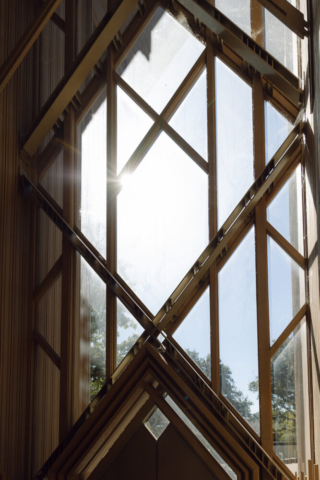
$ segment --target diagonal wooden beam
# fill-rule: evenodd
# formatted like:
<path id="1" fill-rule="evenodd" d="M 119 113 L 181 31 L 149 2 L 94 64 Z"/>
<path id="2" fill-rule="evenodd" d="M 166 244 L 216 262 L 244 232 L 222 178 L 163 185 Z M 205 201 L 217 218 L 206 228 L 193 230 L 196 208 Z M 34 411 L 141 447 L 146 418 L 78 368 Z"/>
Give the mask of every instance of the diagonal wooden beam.
<path id="1" fill-rule="evenodd" d="M 308 36 L 308 31 L 306 28 L 308 24 L 304 19 L 303 13 L 295 7 L 287 0 L 258 0 L 259 3 L 268 10 L 282 22 L 302 39 L 306 36 Z"/>
<path id="2" fill-rule="evenodd" d="M 41 7 L 37 15 L 20 39 L 6 60 L 2 65 L 0 69 L 0 94 L 12 76 L 42 31 L 52 15 L 61 2 L 61 0 L 47 0 Z"/>
<path id="3" fill-rule="evenodd" d="M 138 0 L 124 0 L 121 2 L 118 1 L 117 6 L 112 13 L 107 13 L 93 33 L 77 57 L 55 89 L 43 107 L 38 117 L 35 121 L 28 134 L 23 147 L 23 153 L 30 157 L 34 154 L 44 137 L 53 126 L 56 120 L 66 108 L 71 100 L 90 72 L 107 48 L 136 4 Z"/>
<path id="4" fill-rule="evenodd" d="M 267 79 L 272 84 L 276 86 L 294 105 L 299 106 L 302 94 L 299 83 L 299 79 L 237 26 L 218 10 L 205 0 L 176 0 L 185 8 L 216 35 L 218 36 L 246 62 L 247 62 Z"/>

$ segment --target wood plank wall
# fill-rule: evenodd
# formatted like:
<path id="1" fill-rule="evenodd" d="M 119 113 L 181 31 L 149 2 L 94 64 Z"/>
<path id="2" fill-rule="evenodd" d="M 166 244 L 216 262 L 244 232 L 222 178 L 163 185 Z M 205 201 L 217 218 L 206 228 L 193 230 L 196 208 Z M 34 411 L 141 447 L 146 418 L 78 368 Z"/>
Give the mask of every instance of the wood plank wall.
<path id="1" fill-rule="evenodd" d="M 31 50 L 0 96 L 0 473 L 7 474 L 7 479 L 12 480 L 28 478 L 29 444 L 28 433 L 30 429 L 30 363 L 32 343 L 29 319 L 31 255 L 31 236 L 32 204 L 28 198 L 23 198 L 18 192 L 18 167 L 24 164 L 19 158 L 19 150 L 20 132 L 24 133 L 30 124 L 34 114 L 33 107 L 33 52 Z M 4 61 L 33 17 L 35 1 L 31 0 L 0 0 L 0 65 Z"/>

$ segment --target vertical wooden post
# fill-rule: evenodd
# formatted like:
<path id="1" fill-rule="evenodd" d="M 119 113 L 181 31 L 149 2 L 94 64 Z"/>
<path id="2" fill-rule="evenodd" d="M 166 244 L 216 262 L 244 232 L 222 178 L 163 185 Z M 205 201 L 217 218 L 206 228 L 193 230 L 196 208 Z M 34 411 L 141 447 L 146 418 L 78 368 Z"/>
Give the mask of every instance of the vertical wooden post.
<path id="1" fill-rule="evenodd" d="M 215 97 L 216 93 L 215 88 L 215 58 L 213 50 L 212 37 L 211 33 L 207 28 L 207 94 L 208 150 L 209 176 L 208 178 L 209 200 L 209 234 L 210 240 L 216 235 L 218 226 L 217 215 L 217 173 L 216 150 L 216 106 Z M 219 392 L 220 382 L 219 341 L 219 323 L 218 300 L 218 275 L 216 262 L 210 267 L 210 305 L 211 339 L 211 380 L 213 390 L 217 393 Z"/>
<path id="2" fill-rule="evenodd" d="M 263 47 L 263 31 L 264 33 L 263 26 L 263 8 L 261 4 L 256 0 L 251 0 L 251 25 L 252 37 L 257 43 Z"/>
<path id="3" fill-rule="evenodd" d="M 107 263 L 109 271 L 114 274 L 116 270 L 116 231 L 117 201 L 115 183 L 117 172 L 117 116 L 116 85 L 113 78 L 114 62 L 115 51 L 113 45 L 109 45 L 107 55 Z M 116 298 L 113 292 L 107 288 L 107 326 L 106 330 L 107 334 L 106 345 L 106 378 L 109 378 L 115 369 L 116 365 L 117 341 L 117 319 Z"/>
<path id="4" fill-rule="evenodd" d="M 259 378 L 260 417 L 261 433 L 261 440 L 263 448 L 271 455 L 273 451 L 272 430 L 271 387 L 270 344 L 269 321 L 268 282 L 267 236 L 266 227 L 266 207 L 264 199 L 261 199 L 256 208 L 256 260 L 257 282 L 257 305 L 258 339 Z M 263 170 L 265 165 L 265 141 L 264 102 L 262 81 L 260 75 L 254 73 L 253 78 L 253 121 L 254 143 L 254 159 L 255 179 L 259 176 Z"/>
<path id="5" fill-rule="evenodd" d="M 70 430 L 75 420 L 76 414 L 74 410 L 75 395 L 74 372 L 76 364 L 75 359 L 75 329 L 76 331 L 74 304 L 75 254 L 74 249 L 65 237 L 63 237 L 62 297 L 61 332 L 61 359 L 60 382 L 60 412 L 59 433 L 60 441 L 62 441 Z M 74 185 L 76 135 L 75 112 L 73 107 L 70 103 L 69 114 L 64 121 L 64 139 L 65 145 L 64 149 L 63 182 L 63 214 L 64 218 L 73 229 L 75 222 L 75 183 Z M 66 71 L 75 58 L 76 46 L 75 38 L 76 12 L 76 0 L 68 0 L 66 4 L 65 66 Z"/>

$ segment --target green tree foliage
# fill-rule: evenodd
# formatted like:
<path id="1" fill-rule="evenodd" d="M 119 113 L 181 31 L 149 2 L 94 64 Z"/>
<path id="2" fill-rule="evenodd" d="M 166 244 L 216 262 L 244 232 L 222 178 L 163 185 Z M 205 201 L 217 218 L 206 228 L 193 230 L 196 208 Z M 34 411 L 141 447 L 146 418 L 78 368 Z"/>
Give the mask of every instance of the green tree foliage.
<path id="1" fill-rule="evenodd" d="M 294 364 L 295 359 L 294 354 L 294 341 L 289 337 L 278 350 L 272 359 L 271 366 L 271 379 L 272 401 L 273 438 L 275 443 L 276 442 L 296 445 L 296 412 L 295 397 Z M 258 392 L 259 388 L 259 383 L 257 379 L 250 383 L 249 388 L 252 392 Z"/>

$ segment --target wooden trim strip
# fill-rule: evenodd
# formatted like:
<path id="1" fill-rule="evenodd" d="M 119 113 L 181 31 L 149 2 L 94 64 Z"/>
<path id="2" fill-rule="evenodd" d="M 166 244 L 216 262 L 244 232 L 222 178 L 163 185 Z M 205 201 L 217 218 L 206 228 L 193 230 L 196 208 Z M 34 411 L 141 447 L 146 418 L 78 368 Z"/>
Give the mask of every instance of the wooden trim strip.
<path id="1" fill-rule="evenodd" d="M 57 261 L 55 263 L 44 279 L 41 283 L 35 290 L 33 295 L 33 299 L 35 302 L 39 302 L 43 296 L 44 296 L 47 291 L 55 282 L 60 276 L 62 272 L 62 254 Z"/>
<path id="2" fill-rule="evenodd" d="M 57 367 L 60 371 L 60 357 L 46 340 L 37 330 L 33 331 L 33 338 L 35 342 L 39 345 L 52 361 Z"/>
<path id="3" fill-rule="evenodd" d="M 17 43 L 14 48 L 0 68 L 0 93 L 1 93 L 12 76 L 36 40 L 54 12 L 61 2 L 61 0 L 47 0 L 41 7 L 38 13 Z"/>
<path id="4" fill-rule="evenodd" d="M 276 341 L 270 348 L 270 359 L 271 359 L 286 339 L 298 325 L 305 315 L 306 315 L 307 311 L 307 304 L 304 304 L 289 324 L 281 334 Z"/>
<path id="5" fill-rule="evenodd" d="M 62 127 L 58 134 L 55 134 L 49 142 L 44 150 L 41 154 L 39 159 L 37 163 L 38 175 L 38 181 L 40 181 L 50 167 L 52 163 L 61 151 L 63 147 L 63 129 Z"/>
<path id="6" fill-rule="evenodd" d="M 118 4 L 113 13 L 107 13 L 93 33 L 77 57 L 43 107 L 38 117 L 35 121 L 26 138 L 23 148 L 24 153 L 29 156 L 33 155 L 47 133 L 53 126 L 56 120 L 59 116 L 66 108 L 74 95 L 113 39 L 136 4 L 138 0 L 124 0 Z"/>
<path id="7" fill-rule="evenodd" d="M 240 56 L 254 68 L 285 94 L 298 107 L 301 100 L 301 92 L 298 78 L 294 75 L 272 56 L 218 10 L 212 6 L 205 0 L 199 0 L 196 2 L 193 0 L 176 0 L 188 10 L 202 23 L 218 36 Z"/>
<path id="8" fill-rule="evenodd" d="M 305 270 L 306 268 L 306 259 L 287 241 L 268 221 L 266 225 L 267 232 L 278 244 L 293 260 L 297 262 L 299 266 Z"/>
<path id="9" fill-rule="evenodd" d="M 302 39 L 306 36 L 308 36 L 308 30 L 306 29 L 307 23 L 304 19 L 303 13 L 286 0 L 258 0 L 259 3 L 268 10 L 283 23 L 297 35 Z"/>

